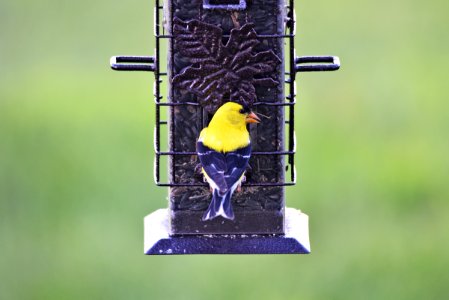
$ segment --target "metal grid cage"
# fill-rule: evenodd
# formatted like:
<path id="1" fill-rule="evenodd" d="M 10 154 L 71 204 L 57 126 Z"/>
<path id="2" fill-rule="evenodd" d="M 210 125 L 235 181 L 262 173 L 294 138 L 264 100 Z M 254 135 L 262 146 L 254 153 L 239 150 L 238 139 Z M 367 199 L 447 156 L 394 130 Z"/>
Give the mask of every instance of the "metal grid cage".
<path id="1" fill-rule="evenodd" d="M 286 107 L 285 122 L 287 136 L 287 151 L 280 151 L 252 152 L 252 156 L 266 155 L 275 156 L 287 156 L 288 158 L 285 168 L 290 174 L 290 181 L 266 182 L 247 182 L 242 184 L 246 186 L 290 186 L 296 184 L 296 172 L 294 162 L 294 157 L 296 150 L 296 144 L 294 123 L 295 119 L 296 89 L 295 81 L 297 72 L 328 71 L 338 70 L 341 65 L 337 56 L 312 56 L 296 57 L 294 43 L 296 24 L 295 20 L 294 1 L 290 0 L 286 7 L 287 15 L 284 34 L 264 35 L 258 35 L 258 39 L 284 39 L 288 46 L 285 53 L 285 73 L 286 95 L 283 102 L 255 102 L 252 106 Z M 162 182 L 161 177 L 161 156 L 194 156 L 197 152 L 183 151 L 162 151 L 161 146 L 161 132 L 168 127 L 168 122 L 161 119 L 161 107 L 185 106 L 189 105 L 201 107 L 199 103 L 193 102 L 176 102 L 164 97 L 161 91 L 161 85 L 168 73 L 161 69 L 160 51 L 162 42 L 173 39 L 172 35 L 166 34 L 165 29 L 161 22 L 161 17 L 163 13 L 163 8 L 160 4 L 160 0 L 156 0 L 154 11 L 155 56 L 115 56 L 111 58 L 110 64 L 112 69 L 119 71 L 141 71 L 154 72 L 155 79 L 154 86 L 155 117 L 154 144 L 155 159 L 154 164 L 154 178 L 156 185 L 166 187 L 195 186 L 208 186 L 204 182 L 176 183 L 174 176 L 174 165 L 168 182 Z M 172 140 L 169 148 L 174 149 Z M 173 117 L 173 110 L 171 110 L 171 117 Z M 229 37 L 228 34 L 222 37 Z"/>

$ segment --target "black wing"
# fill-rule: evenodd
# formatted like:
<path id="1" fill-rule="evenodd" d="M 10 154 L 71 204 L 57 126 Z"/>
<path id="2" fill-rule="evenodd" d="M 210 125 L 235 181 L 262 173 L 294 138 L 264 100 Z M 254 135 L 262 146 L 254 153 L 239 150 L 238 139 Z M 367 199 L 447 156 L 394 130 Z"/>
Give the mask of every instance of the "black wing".
<path id="1" fill-rule="evenodd" d="M 250 158 L 251 152 L 251 144 L 243 148 L 237 149 L 236 151 L 230 152 L 226 154 L 226 165 L 227 167 L 225 173 L 225 179 L 228 186 L 229 187 L 233 186 L 243 175 L 247 167 Z"/>
<path id="2" fill-rule="evenodd" d="M 225 180 L 225 173 L 227 169 L 226 156 L 222 153 L 220 153 L 206 146 L 199 140 L 197 143 L 197 151 L 199 159 L 203 168 L 207 175 L 217 186 L 219 190 L 220 194 L 225 194 L 228 190 L 227 180 Z"/>

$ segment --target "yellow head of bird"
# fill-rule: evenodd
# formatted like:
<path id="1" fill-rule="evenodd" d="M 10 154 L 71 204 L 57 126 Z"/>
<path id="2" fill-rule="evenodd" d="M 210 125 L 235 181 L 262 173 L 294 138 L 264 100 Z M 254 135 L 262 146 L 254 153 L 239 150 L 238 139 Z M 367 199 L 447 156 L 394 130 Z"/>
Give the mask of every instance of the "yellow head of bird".
<path id="1" fill-rule="evenodd" d="M 216 122 L 225 123 L 229 125 L 234 127 L 245 127 L 247 123 L 260 123 L 260 118 L 246 106 L 233 102 L 227 102 L 220 107 L 215 113 L 211 122 Z"/>

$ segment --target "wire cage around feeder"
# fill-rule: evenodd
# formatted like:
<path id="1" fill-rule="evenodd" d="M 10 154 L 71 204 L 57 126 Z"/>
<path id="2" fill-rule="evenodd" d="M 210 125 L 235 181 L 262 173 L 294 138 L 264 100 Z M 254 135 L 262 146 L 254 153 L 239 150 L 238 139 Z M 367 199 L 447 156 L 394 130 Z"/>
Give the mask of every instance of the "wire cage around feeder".
<path id="1" fill-rule="evenodd" d="M 296 149 L 294 124 L 295 114 L 294 110 L 296 93 L 295 84 L 296 72 L 330 71 L 339 69 L 338 57 L 327 56 L 296 57 L 294 45 L 295 29 L 295 17 L 293 0 L 286 3 L 282 0 L 247 1 L 167 0 L 163 6 L 156 0 L 154 22 L 156 48 L 154 57 L 116 56 L 111 59 L 111 67 L 116 70 L 131 71 L 150 71 L 155 73 L 154 91 L 156 118 L 154 137 L 155 158 L 154 167 L 155 184 L 169 188 L 170 235 L 175 236 L 222 234 L 285 235 L 285 186 L 295 185 L 296 180 L 294 157 Z M 206 126 L 217 107 L 224 102 L 241 98 L 241 94 L 250 97 L 252 109 L 265 117 L 262 123 L 250 128 L 252 148 L 251 158 L 241 192 L 233 194 L 232 203 L 236 217 L 233 221 L 221 218 L 203 222 L 201 217 L 209 204 L 211 196 L 208 185 L 202 179 L 195 145 L 200 132 Z M 199 73 L 204 72 L 197 52 L 190 58 L 189 45 L 216 39 L 220 42 L 218 46 L 212 43 L 211 47 L 234 47 L 222 61 L 251 56 L 258 57 L 270 66 L 265 68 L 268 72 L 260 72 L 254 76 L 236 80 L 243 87 L 224 95 L 219 88 L 209 93 L 209 99 L 193 88 Z M 205 76 L 210 76 L 209 86 L 220 84 L 226 86 L 224 74 L 221 70 L 219 76 L 205 72 Z M 168 161 L 166 181 L 161 174 L 163 161 Z M 167 147 L 162 146 L 162 137 L 168 137 Z M 219 66 L 231 72 L 227 63 Z M 165 82 L 168 92 L 164 93 L 161 87 Z M 187 78 L 188 68 L 195 71 Z M 167 52 L 167 57 L 161 56 L 161 52 Z M 279 59 L 277 63 L 268 60 L 272 60 Z"/>

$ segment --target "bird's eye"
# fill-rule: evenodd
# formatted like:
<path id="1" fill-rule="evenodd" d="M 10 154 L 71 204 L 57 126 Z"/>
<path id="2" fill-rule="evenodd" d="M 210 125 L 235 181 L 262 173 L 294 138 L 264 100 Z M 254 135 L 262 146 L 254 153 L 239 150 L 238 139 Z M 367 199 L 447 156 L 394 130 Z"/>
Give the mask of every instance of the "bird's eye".
<path id="1" fill-rule="evenodd" d="M 248 106 L 247 105 L 243 105 L 243 107 L 241 108 L 239 112 L 243 114 L 246 114 L 250 113 L 250 110 Z"/>

